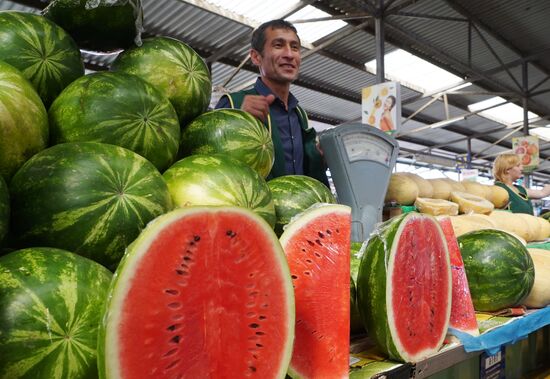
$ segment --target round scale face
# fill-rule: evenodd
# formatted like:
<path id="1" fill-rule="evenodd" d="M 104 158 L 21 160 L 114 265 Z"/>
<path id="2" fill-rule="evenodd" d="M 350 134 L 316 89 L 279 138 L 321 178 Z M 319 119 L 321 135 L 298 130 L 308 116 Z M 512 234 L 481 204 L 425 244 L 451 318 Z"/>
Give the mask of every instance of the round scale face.
<path id="1" fill-rule="evenodd" d="M 391 158 L 393 147 L 378 136 L 359 132 L 355 132 L 342 136 L 342 141 L 346 151 L 349 161 L 352 162 L 359 160 L 370 160 L 381 163 L 385 165 L 389 165 Z"/>

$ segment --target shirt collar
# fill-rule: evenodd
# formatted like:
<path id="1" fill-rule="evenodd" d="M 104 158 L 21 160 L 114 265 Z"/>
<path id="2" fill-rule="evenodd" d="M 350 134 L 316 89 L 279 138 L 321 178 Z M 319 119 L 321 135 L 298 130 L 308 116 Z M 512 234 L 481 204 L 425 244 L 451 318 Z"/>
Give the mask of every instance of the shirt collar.
<path id="1" fill-rule="evenodd" d="M 258 77 L 256 82 L 255 84 L 255 88 L 259 95 L 266 96 L 272 93 L 280 102 L 280 100 L 271 90 L 271 89 L 264 84 L 260 77 Z M 298 101 L 296 97 L 291 93 L 289 93 L 288 103 L 288 107 L 289 109 L 293 109 L 298 106 Z"/>

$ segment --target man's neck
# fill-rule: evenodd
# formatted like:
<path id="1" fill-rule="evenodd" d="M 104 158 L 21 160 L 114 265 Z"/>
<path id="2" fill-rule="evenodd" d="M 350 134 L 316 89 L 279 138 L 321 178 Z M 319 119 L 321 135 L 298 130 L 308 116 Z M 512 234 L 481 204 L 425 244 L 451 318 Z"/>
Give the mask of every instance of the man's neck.
<path id="1" fill-rule="evenodd" d="M 267 77 L 262 77 L 262 82 L 278 97 L 282 100 L 286 108 L 288 109 L 288 102 L 290 90 L 290 83 L 282 83 L 271 81 Z"/>

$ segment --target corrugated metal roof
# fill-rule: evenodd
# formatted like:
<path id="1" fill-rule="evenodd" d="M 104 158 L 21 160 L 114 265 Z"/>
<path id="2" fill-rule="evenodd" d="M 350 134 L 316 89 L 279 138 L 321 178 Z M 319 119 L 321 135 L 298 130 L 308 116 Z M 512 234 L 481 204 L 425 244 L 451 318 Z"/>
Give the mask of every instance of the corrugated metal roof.
<path id="1" fill-rule="evenodd" d="M 500 61 L 512 64 L 509 70 L 521 84 L 521 58 L 529 60 L 528 80 L 531 87 L 545 80 L 550 72 L 550 45 L 548 21 L 550 17 L 550 1 L 517 2 L 494 0 L 456 0 L 452 1 L 412 0 L 391 3 L 388 11 L 393 12 L 397 6 L 400 12 L 386 16 L 386 41 L 384 45 L 386 53 L 399 48 L 418 53 L 423 58 L 449 69 L 460 76 L 477 78 L 476 84 L 463 90 L 466 94 L 449 94 L 449 112 L 451 116 L 469 113 L 466 106 L 492 96 L 481 92 L 514 90 L 518 98 L 522 95 L 515 82 L 500 66 Z M 300 79 L 292 89 L 313 118 L 334 123 L 360 119 L 360 89 L 376 83 L 376 77 L 364 69 L 363 64 L 376 56 L 376 49 L 373 22 L 363 29 L 338 40 L 303 60 Z M 245 17 L 221 11 L 201 0 L 143 0 L 145 35 L 167 35 L 182 40 L 194 48 L 211 63 L 212 77 L 214 86 L 222 85 L 248 53 L 250 34 L 256 24 Z M 472 136 L 471 145 L 474 152 L 483 150 L 497 140 L 501 146 L 491 147 L 488 152 L 509 149 L 511 138 L 522 132 L 507 136 L 511 130 L 495 132 L 500 126 L 496 122 L 474 115 L 452 125 L 436 129 L 427 129 L 403 138 L 400 143 L 411 148 L 421 146 L 416 141 L 421 141 L 428 146 L 442 146 L 451 141 Z M 333 15 L 366 15 L 377 2 L 349 0 L 317 0 L 312 4 Z M 402 128 L 405 132 L 446 118 L 443 102 L 439 100 L 422 111 Z M 403 86 L 401 92 L 404 116 L 410 115 L 432 98 L 419 98 L 419 92 Z M 535 95 L 528 103 L 531 111 L 550 118 L 550 91 Z M 254 67 L 248 62 L 229 84 L 227 88 L 237 88 L 253 81 L 257 75 Z M 116 55 L 100 55 L 84 51 L 85 60 L 99 68 L 108 66 Z M 29 0 L 14 1 L 0 0 L 0 8 L 38 13 L 38 9 L 20 4 L 32 4 Z M 490 50 L 476 31 L 472 32 L 470 46 L 468 22 L 450 20 L 468 18 L 473 22 L 490 45 Z M 448 149 L 456 155 L 467 151 L 467 144 L 464 140 L 450 145 Z M 257 1 L 257 8 L 277 7 L 276 2 L 268 3 Z M 550 79 L 537 88 L 536 92 L 550 90 Z M 346 20 L 352 26 L 360 24 L 365 18 Z M 332 39 L 330 35 L 317 43 Z M 431 149 L 443 154 L 445 150 Z"/>

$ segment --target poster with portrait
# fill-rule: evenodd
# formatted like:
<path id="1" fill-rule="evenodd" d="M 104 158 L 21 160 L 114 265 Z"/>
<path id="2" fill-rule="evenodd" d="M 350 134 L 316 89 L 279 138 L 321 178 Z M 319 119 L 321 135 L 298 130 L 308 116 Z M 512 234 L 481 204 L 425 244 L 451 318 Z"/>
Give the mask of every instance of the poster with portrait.
<path id="1" fill-rule="evenodd" d="M 521 137 L 516 137 L 512 139 L 512 146 L 513 152 L 519 156 L 525 172 L 530 172 L 534 171 L 539 164 L 539 140 L 537 136 L 525 136 Z"/>
<path id="2" fill-rule="evenodd" d="M 362 123 L 370 125 L 390 134 L 394 134 L 400 129 L 401 115 L 400 82 L 386 82 L 368 87 L 362 89 Z"/>

